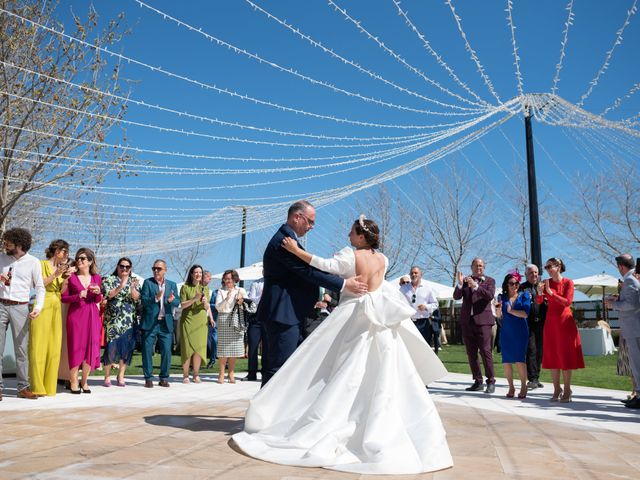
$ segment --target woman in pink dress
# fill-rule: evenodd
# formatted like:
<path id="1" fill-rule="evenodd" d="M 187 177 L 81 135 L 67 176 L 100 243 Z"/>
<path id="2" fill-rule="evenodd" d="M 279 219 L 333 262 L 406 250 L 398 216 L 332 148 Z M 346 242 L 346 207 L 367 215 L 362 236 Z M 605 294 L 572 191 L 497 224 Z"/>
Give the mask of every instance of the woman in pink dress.
<path id="1" fill-rule="evenodd" d="M 101 278 L 97 273 L 97 269 L 94 252 L 87 248 L 80 248 L 75 255 L 77 271 L 69 277 L 67 290 L 62 293 L 62 302 L 69 304 L 67 319 L 67 343 L 70 373 L 71 393 L 75 394 L 86 393 L 91 393 L 87 383 L 89 373 L 100 366 L 100 344 L 101 324 L 98 306 L 102 299 L 101 290 Z M 82 368 L 82 377 L 80 389 L 78 385 L 77 374 L 80 367 Z"/>

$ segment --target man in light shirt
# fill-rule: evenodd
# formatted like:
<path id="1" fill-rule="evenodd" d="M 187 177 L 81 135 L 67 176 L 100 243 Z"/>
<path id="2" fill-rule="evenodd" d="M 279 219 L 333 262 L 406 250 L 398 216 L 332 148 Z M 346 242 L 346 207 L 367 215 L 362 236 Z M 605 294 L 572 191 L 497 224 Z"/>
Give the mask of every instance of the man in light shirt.
<path id="1" fill-rule="evenodd" d="M 4 232 L 2 237 L 5 253 L 0 253 L 0 402 L 2 398 L 3 383 L 2 378 L 2 360 L 8 326 L 11 325 L 12 331 L 17 371 L 17 397 L 28 399 L 37 399 L 36 395 L 30 391 L 28 379 L 28 346 L 30 321 L 35 321 L 44 304 L 45 290 L 42 275 L 41 263 L 38 259 L 27 253 L 31 246 L 32 240 L 31 234 L 26 229 L 14 228 Z M 37 294 L 33 310 L 29 313 L 29 305 L 30 293 L 33 288 Z"/>
<path id="2" fill-rule="evenodd" d="M 161 359 L 159 379 L 158 385 L 162 387 L 169 387 L 169 374 L 171 363 L 171 351 L 172 335 L 174 327 L 173 318 L 173 310 L 181 304 L 176 283 L 165 278 L 167 267 L 165 260 L 158 259 L 154 263 L 152 269 L 153 276 L 145 280 L 141 292 L 142 313 L 141 326 L 143 333 L 143 350 L 142 354 L 145 388 L 153 388 L 153 355 L 157 339 L 160 343 Z"/>
<path id="3" fill-rule="evenodd" d="M 259 346 L 264 337 L 263 326 L 257 319 L 257 314 L 248 314 L 247 342 L 248 346 L 248 373 L 246 377 L 242 378 L 243 381 L 257 381 L 258 363 L 258 354 Z M 260 278 L 252 283 L 247 298 L 257 306 L 262 296 L 264 285 L 264 278 Z M 262 356 L 265 357 L 264 346 L 264 342 Z"/>
<path id="4" fill-rule="evenodd" d="M 430 346 L 432 346 L 433 333 L 431 323 L 431 318 L 435 310 L 437 310 L 439 305 L 437 300 L 433 291 L 426 283 L 422 281 L 422 270 L 416 266 L 412 266 L 410 272 L 410 282 L 403 285 L 400 288 L 401 293 L 406 297 L 408 302 L 415 310 L 415 314 L 411 317 L 417 328 Z M 436 343 L 436 354 L 438 347 L 438 343 Z"/>

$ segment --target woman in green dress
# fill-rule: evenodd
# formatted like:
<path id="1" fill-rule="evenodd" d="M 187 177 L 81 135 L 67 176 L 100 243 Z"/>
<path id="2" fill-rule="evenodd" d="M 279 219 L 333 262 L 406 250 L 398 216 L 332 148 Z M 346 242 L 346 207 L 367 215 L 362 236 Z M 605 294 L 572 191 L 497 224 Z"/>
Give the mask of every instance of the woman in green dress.
<path id="1" fill-rule="evenodd" d="M 115 270 L 112 275 L 105 277 L 102 281 L 102 288 L 103 298 L 106 302 L 104 317 L 104 327 L 106 339 L 102 360 L 104 371 L 104 387 L 111 387 L 110 377 L 112 365 L 119 364 L 116 386 L 125 387 L 125 382 L 124 378 L 126 366 L 130 364 L 135 347 L 134 328 L 141 287 L 137 278 L 132 276 L 132 261 L 126 257 L 121 257 L 118 262 Z"/>
<path id="2" fill-rule="evenodd" d="M 180 296 L 182 311 L 180 326 L 180 334 L 181 354 L 183 373 L 183 383 L 190 383 L 189 372 L 191 361 L 193 361 L 193 383 L 200 383 L 199 371 L 202 360 L 206 358 L 208 326 L 208 317 L 210 293 L 208 287 L 202 285 L 203 268 L 199 265 L 193 265 L 189 270 L 185 284 L 181 287 Z"/>

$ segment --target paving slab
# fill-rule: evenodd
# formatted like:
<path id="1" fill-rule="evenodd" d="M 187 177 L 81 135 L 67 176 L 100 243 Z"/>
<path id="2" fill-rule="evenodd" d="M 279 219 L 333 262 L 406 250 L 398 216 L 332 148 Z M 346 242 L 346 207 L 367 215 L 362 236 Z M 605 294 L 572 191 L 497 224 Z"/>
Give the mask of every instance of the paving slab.
<path id="1" fill-rule="evenodd" d="M 218 385 L 216 375 L 204 376 L 201 384 L 182 384 L 179 377 L 171 378 L 171 388 L 144 388 L 143 378 L 128 378 L 126 387 L 103 387 L 99 379 L 90 379 L 92 394 L 72 395 L 62 390 L 54 397 L 44 397 L 34 401 L 16 398 L 15 379 L 5 379 L 4 397 L 0 409 L 3 428 L 0 434 L 0 478 L 5 479 L 204 479 L 296 480 L 311 479 L 357 479 L 363 476 L 321 469 L 282 466 L 255 460 L 238 451 L 229 437 L 242 429 L 244 412 L 250 398 L 259 390 L 259 382 L 246 382 Z M 454 461 L 454 468 L 429 474 L 367 477 L 402 479 L 583 479 L 640 479 L 640 411 L 626 408 L 618 401 L 626 396 L 625 392 L 576 386 L 571 404 L 550 403 L 551 386 L 531 391 L 525 400 L 505 398 L 507 388 L 505 379 L 499 379 L 494 395 L 464 391 L 471 381 L 468 375 L 449 374 L 444 379 L 429 386 L 445 426 Z"/>

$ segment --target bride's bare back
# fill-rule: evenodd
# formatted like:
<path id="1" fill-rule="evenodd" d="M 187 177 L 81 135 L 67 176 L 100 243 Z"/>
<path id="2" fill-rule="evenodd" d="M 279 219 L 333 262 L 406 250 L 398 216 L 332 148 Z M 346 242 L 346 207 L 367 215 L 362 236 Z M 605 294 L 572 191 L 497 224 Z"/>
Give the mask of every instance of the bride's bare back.
<path id="1" fill-rule="evenodd" d="M 368 291 L 371 292 L 377 290 L 381 285 L 384 280 L 385 268 L 385 257 L 374 250 L 363 249 L 355 251 L 356 275 L 360 276 L 361 281 L 368 285 Z"/>

